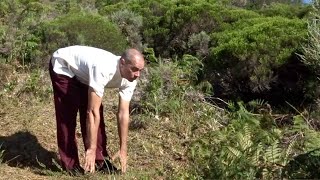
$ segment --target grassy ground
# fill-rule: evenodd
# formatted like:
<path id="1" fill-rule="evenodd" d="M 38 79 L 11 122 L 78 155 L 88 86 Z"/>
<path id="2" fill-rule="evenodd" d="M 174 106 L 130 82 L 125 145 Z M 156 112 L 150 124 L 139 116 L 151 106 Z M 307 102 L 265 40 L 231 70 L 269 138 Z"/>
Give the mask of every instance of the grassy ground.
<path id="1" fill-rule="evenodd" d="M 98 173 L 75 177 L 69 176 L 60 171 L 57 165 L 57 153 L 56 134 L 54 110 L 52 93 L 44 94 L 40 98 L 29 93 L 25 93 L 23 89 L 30 78 L 28 74 L 19 73 L 15 73 L 15 75 L 6 79 L 2 88 L 0 96 L 1 100 L 0 107 L 0 142 L 2 155 L 0 157 L 0 179 L 106 179 L 162 179 L 173 178 L 188 167 L 188 160 L 186 156 L 187 144 L 191 132 L 189 124 L 173 122 L 169 117 L 151 117 L 135 113 L 132 114 L 129 134 L 128 171 L 125 175 L 106 175 Z M 118 150 L 118 138 L 115 114 L 117 106 L 117 96 L 116 91 L 108 90 L 104 96 L 105 114 L 109 149 L 112 155 Z M 41 71 L 40 76 L 41 83 L 36 88 L 50 89 L 50 81 L 47 72 Z M 81 133 L 78 134 L 80 156 L 82 163 L 84 155 L 82 142 L 80 141 Z M 119 167 L 121 165 L 117 162 L 113 162 Z"/>

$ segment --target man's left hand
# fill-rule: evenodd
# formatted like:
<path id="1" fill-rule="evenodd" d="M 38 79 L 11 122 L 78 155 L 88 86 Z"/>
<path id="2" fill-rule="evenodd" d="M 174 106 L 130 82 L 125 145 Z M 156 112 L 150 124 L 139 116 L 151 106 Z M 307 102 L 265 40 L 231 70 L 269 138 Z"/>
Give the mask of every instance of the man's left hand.
<path id="1" fill-rule="evenodd" d="M 116 158 L 120 158 L 121 168 L 122 173 L 125 173 L 126 172 L 127 164 L 127 152 L 125 151 L 121 151 L 121 150 L 119 151 L 111 158 L 113 162 Z"/>
<path id="2" fill-rule="evenodd" d="M 95 172 L 95 162 L 96 154 L 96 150 L 90 149 L 89 148 L 86 152 L 85 157 L 85 164 L 84 168 L 85 172 L 89 172 L 91 173 Z"/>

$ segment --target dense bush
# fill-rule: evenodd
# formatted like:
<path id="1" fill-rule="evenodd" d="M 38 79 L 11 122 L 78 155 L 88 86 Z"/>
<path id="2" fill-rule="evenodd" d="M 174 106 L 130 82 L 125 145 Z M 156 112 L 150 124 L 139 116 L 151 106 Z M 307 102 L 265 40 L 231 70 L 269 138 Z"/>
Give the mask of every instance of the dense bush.
<path id="1" fill-rule="evenodd" d="M 145 44 L 154 49 L 157 55 L 161 55 L 163 57 L 169 57 L 173 55 L 182 55 L 189 52 L 188 47 L 188 38 L 193 34 L 197 34 L 202 31 L 207 33 L 219 28 L 220 26 L 221 18 L 219 14 L 224 9 L 224 6 L 202 0 L 194 1 L 186 0 L 188 1 L 153 1 L 148 0 L 144 1 L 131 1 L 127 3 L 118 3 L 113 5 L 107 6 L 100 11 L 103 14 L 109 15 L 121 9 L 127 9 L 136 13 L 143 17 L 143 26 L 140 33 L 143 35 L 143 40 Z"/>
<path id="2" fill-rule="evenodd" d="M 42 25 L 40 29 L 43 39 L 43 44 L 47 50 L 52 52 L 58 48 L 78 44 L 92 46 L 108 50 L 114 53 L 121 53 L 127 46 L 127 42 L 125 37 L 121 33 L 117 26 L 109 21 L 106 20 L 102 17 L 97 15 L 78 13 L 73 13 L 59 18 L 51 22 L 48 22 Z"/>
<path id="3" fill-rule="evenodd" d="M 122 32 L 128 39 L 130 47 L 136 48 L 140 50 L 142 50 L 143 49 L 142 40 L 141 34 L 140 34 L 143 23 L 142 20 L 142 16 L 136 14 L 130 11 L 126 10 L 121 10 L 112 14 L 110 18 L 111 18 L 112 22 L 113 22 L 118 25 Z"/>
<path id="4" fill-rule="evenodd" d="M 0 60 L 5 62 L 9 62 L 11 63 L 16 62 L 20 63 L 24 65 L 31 62 L 40 55 L 39 44 L 40 42 L 38 38 L 32 34 L 32 30 L 39 25 L 41 21 L 42 15 L 45 10 L 46 6 L 40 3 L 39 0 L 31 0 L 15 1 L 5 0 L 0 2 L 0 42 Z"/>
<path id="5" fill-rule="evenodd" d="M 279 17 L 272 17 L 264 18 L 260 18 L 244 19 L 232 24 L 232 26 L 228 27 L 224 31 L 212 34 L 213 44 L 211 48 L 211 52 L 206 64 L 206 76 L 212 80 L 213 84 L 218 84 L 223 94 L 242 94 L 262 93 L 267 92 L 279 84 L 278 79 L 280 71 L 288 65 L 294 60 L 294 54 L 306 37 L 306 25 L 305 21 L 294 19 L 290 19 Z"/>
<path id="6" fill-rule="evenodd" d="M 278 16 L 290 18 L 303 18 L 307 16 L 311 10 L 310 6 L 293 5 L 291 4 L 272 3 L 271 5 L 264 8 L 259 9 L 258 12 L 263 15 L 271 17 L 274 16 Z"/>
<path id="7" fill-rule="evenodd" d="M 148 70 L 147 78 L 149 83 L 145 85 L 144 89 L 145 93 L 142 99 L 142 103 L 144 104 L 144 108 L 148 112 L 150 112 L 156 115 L 165 114 L 174 114 L 180 111 L 181 108 L 186 105 L 185 99 L 189 91 L 197 90 L 191 86 L 197 77 L 197 72 L 201 71 L 202 65 L 201 61 L 197 58 L 193 56 L 189 55 L 184 55 L 180 61 L 170 62 L 173 60 L 163 59 L 157 59 Z M 203 98 L 202 96 L 193 98 Z"/>

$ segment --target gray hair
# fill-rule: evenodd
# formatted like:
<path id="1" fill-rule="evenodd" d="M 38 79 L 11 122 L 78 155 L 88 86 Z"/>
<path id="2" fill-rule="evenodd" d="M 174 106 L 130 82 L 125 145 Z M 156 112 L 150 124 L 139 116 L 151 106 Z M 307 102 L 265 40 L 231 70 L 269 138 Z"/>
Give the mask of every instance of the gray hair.
<path id="1" fill-rule="evenodd" d="M 123 58 L 124 59 L 126 63 L 131 63 L 133 59 L 142 59 L 140 58 L 144 59 L 142 53 L 136 49 L 131 48 L 131 49 L 124 50 L 126 51 L 122 54 L 121 58 Z"/>

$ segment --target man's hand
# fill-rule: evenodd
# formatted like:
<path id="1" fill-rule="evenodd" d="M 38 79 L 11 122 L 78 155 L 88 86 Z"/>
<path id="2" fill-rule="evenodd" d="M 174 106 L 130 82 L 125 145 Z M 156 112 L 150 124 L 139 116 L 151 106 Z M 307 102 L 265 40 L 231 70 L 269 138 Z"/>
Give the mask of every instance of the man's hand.
<path id="1" fill-rule="evenodd" d="M 127 141 L 128 137 L 129 117 L 129 101 L 126 101 L 119 97 L 119 103 L 117 117 L 118 128 L 118 132 L 120 140 L 120 151 L 115 154 L 112 159 L 116 159 L 118 157 L 120 158 L 121 168 L 121 169 L 123 173 L 126 172 L 127 158 Z"/>
<path id="2" fill-rule="evenodd" d="M 127 152 L 123 151 L 119 151 L 111 158 L 113 162 L 116 158 L 120 158 L 121 168 L 122 173 L 125 173 L 126 172 L 127 164 Z"/>
<path id="3" fill-rule="evenodd" d="M 95 172 L 95 162 L 96 154 L 96 150 L 90 149 L 89 148 L 86 152 L 85 157 L 85 164 L 84 168 L 85 172 L 89 172 L 91 173 Z"/>
<path id="4" fill-rule="evenodd" d="M 100 114 L 99 109 L 101 105 L 101 97 L 98 96 L 92 88 L 88 88 L 88 106 L 87 111 L 86 128 L 87 134 L 85 138 L 86 153 L 85 156 L 85 164 L 84 168 L 87 173 L 88 171 L 92 173 L 95 171 L 96 147 L 97 149 L 97 137 L 98 129 L 100 122 Z"/>

